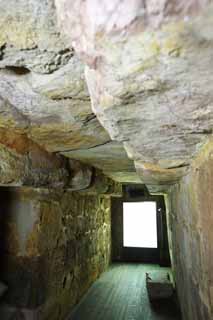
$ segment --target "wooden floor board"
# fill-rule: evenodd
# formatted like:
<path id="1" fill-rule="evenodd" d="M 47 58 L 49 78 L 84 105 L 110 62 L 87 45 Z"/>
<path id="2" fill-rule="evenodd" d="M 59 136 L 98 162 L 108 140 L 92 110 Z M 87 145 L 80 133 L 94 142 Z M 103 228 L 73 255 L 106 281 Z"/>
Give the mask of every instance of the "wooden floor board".
<path id="1" fill-rule="evenodd" d="M 155 265 L 131 264 L 114 264 L 94 283 L 82 300 L 74 309 L 68 320 L 180 320 L 180 316 L 172 303 L 168 303 L 163 305 L 160 304 L 154 308 L 149 304 L 145 282 L 145 278 L 146 272 L 156 272 L 158 273 L 165 272 L 165 268 L 161 268 Z"/>

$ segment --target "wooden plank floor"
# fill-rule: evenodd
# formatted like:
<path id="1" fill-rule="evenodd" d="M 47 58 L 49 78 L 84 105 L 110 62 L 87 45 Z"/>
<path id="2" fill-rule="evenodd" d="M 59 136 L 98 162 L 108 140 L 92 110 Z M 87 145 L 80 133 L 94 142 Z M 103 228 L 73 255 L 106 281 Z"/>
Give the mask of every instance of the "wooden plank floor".
<path id="1" fill-rule="evenodd" d="M 115 264 L 110 267 L 110 269 L 106 272 L 96 281 L 82 300 L 74 309 L 68 320 L 148 320 L 180 320 L 180 317 L 175 309 L 175 305 L 171 303 L 167 303 L 167 305 L 159 305 L 154 308 L 150 305 L 147 294 L 145 282 L 145 273 L 150 271 L 160 273 L 166 270 L 155 265 L 131 264 Z"/>

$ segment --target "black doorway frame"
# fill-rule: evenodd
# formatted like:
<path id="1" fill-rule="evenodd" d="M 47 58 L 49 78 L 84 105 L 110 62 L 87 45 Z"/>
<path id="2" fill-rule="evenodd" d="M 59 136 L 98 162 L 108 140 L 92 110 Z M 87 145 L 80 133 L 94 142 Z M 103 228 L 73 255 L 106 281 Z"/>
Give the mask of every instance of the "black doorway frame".
<path id="1" fill-rule="evenodd" d="M 144 194 L 140 195 L 140 193 L 135 196 L 130 195 L 126 193 L 124 188 L 123 198 L 114 198 L 112 201 L 112 262 L 130 262 L 153 263 L 158 264 L 162 266 L 171 266 L 170 258 L 168 240 L 167 229 L 166 212 L 165 205 L 164 196 L 160 195 L 156 195 Z M 158 246 L 157 249 L 153 248 L 142 248 L 124 247 L 123 242 L 123 202 L 151 202 L 156 202 L 157 220 L 157 242 Z"/>
<path id="2" fill-rule="evenodd" d="M 160 218 L 158 213 L 159 206 L 158 208 L 158 203 L 157 201 L 153 199 L 143 200 L 137 200 L 133 199 L 131 200 L 123 201 L 122 204 L 122 228 L 124 228 L 124 224 L 123 217 L 124 217 L 123 212 L 123 203 L 130 202 L 137 202 L 141 203 L 144 202 L 155 202 L 156 204 L 156 210 L 157 230 L 157 248 L 133 247 L 127 247 L 123 245 L 123 257 L 124 261 L 129 262 L 133 262 L 154 263 L 159 263 L 160 259 L 160 253 L 159 249 L 160 245 Z M 124 238 L 123 240 L 122 238 L 122 244 L 123 242 Z M 122 234 L 123 236 L 123 231 Z"/>

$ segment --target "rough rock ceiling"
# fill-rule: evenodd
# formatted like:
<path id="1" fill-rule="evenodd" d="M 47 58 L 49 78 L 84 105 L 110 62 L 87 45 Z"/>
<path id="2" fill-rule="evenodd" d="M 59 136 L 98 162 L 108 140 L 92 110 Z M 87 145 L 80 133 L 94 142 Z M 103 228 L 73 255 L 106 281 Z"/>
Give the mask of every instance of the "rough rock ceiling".
<path id="1" fill-rule="evenodd" d="M 146 0 L 102 0 L 74 0 L 56 0 L 59 19 L 62 27 L 74 48 L 86 65 L 86 78 L 92 101 L 92 107 L 99 120 L 109 133 L 112 139 L 123 143 L 129 157 L 134 160 L 136 168 L 143 181 L 151 187 L 158 184 L 163 191 L 166 185 L 174 183 L 186 173 L 192 159 L 207 139 L 212 134 L 213 122 L 213 75 L 211 68 L 213 61 L 213 8 L 210 1 L 194 0 L 188 1 Z"/>
<path id="2" fill-rule="evenodd" d="M 154 191 L 165 190 L 166 186 L 175 182 L 186 173 L 192 159 L 212 133 L 213 121 L 213 74 L 210 69 L 213 62 L 213 10 L 210 0 L 172 0 L 130 0 L 55 0 L 62 29 L 58 27 L 54 0 L 0 0 L 0 141 L 1 171 L 1 183 L 14 181 L 6 178 L 18 158 L 20 162 L 20 172 L 29 170 L 36 161 L 36 150 L 49 159 L 51 155 L 63 162 L 65 158 L 77 159 L 103 170 L 109 176 L 118 181 L 125 182 L 140 182 L 139 177 Z M 84 65 L 86 65 L 86 82 L 84 74 Z M 27 163 L 25 169 L 21 168 L 23 163 Z"/>
<path id="3" fill-rule="evenodd" d="M 121 143 L 111 143 L 111 139 L 108 133 L 100 124 L 92 110 L 84 74 L 84 67 L 82 63 L 59 32 L 57 24 L 56 12 L 53 0 L 12 0 L 8 1 L 0 0 L 0 145 L 2 162 L 6 163 L 5 146 L 13 153 L 12 159 L 8 160 L 12 163 L 15 157 L 19 157 L 20 151 L 16 146 L 21 144 L 23 135 L 46 151 L 85 161 L 103 170 L 108 175 L 120 181 L 126 181 L 138 180 L 135 170 L 133 161 L 129 159 Z M 7 176 L 10 170 L 4 170 L 2 165 L 1 176 Z M 6 179 L 8 183 L 13 179 Z M 1 182 L 5 183 L 5 178 Z M 9 153 L 6 158 L 9 159 Z"/>

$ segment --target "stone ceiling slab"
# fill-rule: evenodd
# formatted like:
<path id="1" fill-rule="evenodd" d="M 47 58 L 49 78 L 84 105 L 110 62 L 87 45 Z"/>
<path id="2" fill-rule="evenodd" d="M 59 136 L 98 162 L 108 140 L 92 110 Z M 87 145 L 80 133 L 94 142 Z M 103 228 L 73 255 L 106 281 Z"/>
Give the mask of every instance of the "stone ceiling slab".
<path id="1" fill-rule="evenodd" d="M 117 181 L 122 182 L 137 182 L 139 179 L 135 171 L 135 167 L 133 161 L 129 159 L 121 143 L 111 141 L 101 145 L 87 149 L 83 149 L 64 152 L 61 154 L 72 159 L 76 159 L 80 160 L 85 163 L 88 163 L 97 168 L 103 170 L 104 173 L 112 178 Z"/>
<path id="2" fill-rule="evenodd" d="M 0 27 L 1 31 L 0 38 L 0 129 L 4 130 L 11 129 L 20 135 L 24 135 L 47 151 L 55 153 L 68 155 L 68 153 L 76 150 L 90 153 L 90 149 L 102 145 L 111 141 L 110 136 L 98 121 L 91 108 L 90 98 L 84 74 L 84 66 L 59 30 L 57 22 L 54 0 L 45 1 L 22 0 L 18 1 L 12 0 L 5 4 L 4 0 L 0 0 Z M 118 159 L 116 154 L 110 154 L 99 163 L 101 157 L 96 153 L 97 158 L 87 162 L 99 168 L 107 170 L 107 174 L 118 169 L 131 173 L 135 170 L 132 162 L 128 158 L 121 143 L 117 150 L 121 153 Z M 13 139 L 6 134 L 1 140 L 6 147 L 10 146 Z M 106 152 L 110 151 L 108 147 Z"/>
<path id="3" fill-rule="evenodd" d="M 136 164 L 141 177 L 151 184 L 175 183 L 180 177 L 186 173 L 188 167 L 200 148 L 212 134 L 213 122 L 213 97 L 212 93 L 213 77 L 209 67 L 212 63 L 213 23 L 213 7 L 209 5 L 211 1 L 149 1 L 149 2 L 134 0 L 129 5 L 129 1 L 90 1 L 74 0 L 75 5 L 69 0 L 56 0 L 58 14 L 62 27 L 81 58 L 86 64 L 86 78 L 92 102 L 93 110 L 101 123 L 109 133 L 112 139 L 123 143 L 128 155 Z"/>
<path id="4" fill-rule="evenodd" d="M 67 158 L 79 159 L 102 170 L 117 181 L 128 182 L 137 182 L 139 174 L 143 182 L 151 186 L 170 184 L 174 183 L 186 173 L 193 159 L 212 132 L 213 124 L 213 96 L 212 91 L 213 77 L 209 67 L 212 63 L 213 24 L 213 8 L 210 1 L 192 0 L 188 2 L 180 0 L 170 1 L 165 0 L 144 2 L 144 0 L 123 1 L 117 0 L 100 1 L 96 0 L 57 0 L 41 1 L 25 0 L 5 2 L 0 0 L 0 129 L 5 130 L 9 129 L 23 135 L 46 151 L 65 155 Z M 60 32 L 57 22 L 55 3 L 57 7 L 59 19 L 65 33 Z M 10 146 L 11 140 L 7 134 L 2 140 L 5 146 Z M 86 84 L 84 74 L 86 70 Z"/>

